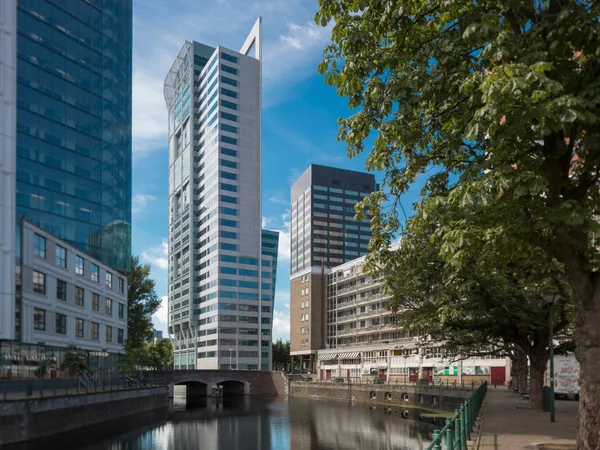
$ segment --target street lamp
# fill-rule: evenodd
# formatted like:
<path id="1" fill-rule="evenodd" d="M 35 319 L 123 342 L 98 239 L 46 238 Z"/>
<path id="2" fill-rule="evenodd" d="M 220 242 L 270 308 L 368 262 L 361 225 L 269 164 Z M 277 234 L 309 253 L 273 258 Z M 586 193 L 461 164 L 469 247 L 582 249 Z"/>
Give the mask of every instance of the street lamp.
<path id="1" fill-rule="evenodd" d="M 554 304 L 559 298 L 561 294 L 555 293 L 550 295 L 544 296 L 544 300 L 548 306 L 549 314 L 549 359 L 550 365 L 549 369 L 550 381 L 550 419 L 551 423 L 555 423 L 554 380 L 553 342 L 553 308 Z"/>

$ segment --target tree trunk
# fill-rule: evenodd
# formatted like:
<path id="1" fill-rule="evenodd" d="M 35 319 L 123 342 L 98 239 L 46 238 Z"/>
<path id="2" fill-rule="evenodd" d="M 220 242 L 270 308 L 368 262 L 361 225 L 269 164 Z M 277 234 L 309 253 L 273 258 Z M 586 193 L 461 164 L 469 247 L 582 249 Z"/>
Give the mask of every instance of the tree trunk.
<path id="1" fill-rule="evenodd" d="M 594 283 L 591 282 L 593 277 L 589 276 L 581 280 L 581 284 L 570 281 L 576 298 L 576 324 L 574 336 L 576 347 L 575 354 L 580 366 L 579 416 L 577 438 L 577 450 L 600 450 L 600 277 L 595 275 Z"/>
<path id="2" fill-rule="evenodd" d="M 523 394 L 527 392 L 528 388 L 527 383 L 528 385 L 528 377 L 529 371 L 527 357 L 523 352 L 519 352 L 518 355 L 519 375 L 518 373 L 519 381 L 519 385 L 518 390 L 519 394 Z"/>
<path id="3" fill-rule="evenodd" d="M 542 409 L 542 399 L 544 380 L 544 375 L 548 360 L 547 353 L 544 355 L 537 355 L 533 357 L 530 357 L 531 372 L 530 381 L 530 406 L 534 409 Z"/>

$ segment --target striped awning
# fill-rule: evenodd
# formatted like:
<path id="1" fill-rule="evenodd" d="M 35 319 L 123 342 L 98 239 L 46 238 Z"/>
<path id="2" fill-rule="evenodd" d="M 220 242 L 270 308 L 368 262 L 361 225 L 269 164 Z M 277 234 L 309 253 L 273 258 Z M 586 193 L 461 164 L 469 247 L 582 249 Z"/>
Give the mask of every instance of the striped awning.
<path id="1" fill-rule="evenodd" d="M 318 356 L 318 360 L 323 361 L 335 359 L 337 356 L 337 354 L 332 353 L 330 354 L 319 354 Z"/>
<path id="2" fill-rule="evenodd" d="M 348 352 L 346 353 L 340 353 L 339 355 L 339 359 L 358 359 L 360 354 L 359 352 Z"/>

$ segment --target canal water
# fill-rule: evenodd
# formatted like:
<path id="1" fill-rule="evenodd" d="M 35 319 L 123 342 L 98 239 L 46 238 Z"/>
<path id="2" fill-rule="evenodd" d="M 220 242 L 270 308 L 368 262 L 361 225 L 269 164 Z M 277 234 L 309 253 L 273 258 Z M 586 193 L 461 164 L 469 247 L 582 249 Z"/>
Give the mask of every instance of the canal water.
<path id="1" fill-rule="evenodd" d="M 381 406 L 374 407 L 293 398 L 261 399 L 246 397 L 228 398 L 218 401 L 206 397 L 189 406 L 177 396 L 169 408 L 97 426 L 92 428 L 9 448 L 13 450 L 45 450 L 49 449 L 72 450 L 185 450 L 189 449 L 208 450 L 311 450 L 315 449 L 424 450 L 429 445 L 433 429 L 441 427 L 442 419 L 420 418 L 420 411 Z"/>

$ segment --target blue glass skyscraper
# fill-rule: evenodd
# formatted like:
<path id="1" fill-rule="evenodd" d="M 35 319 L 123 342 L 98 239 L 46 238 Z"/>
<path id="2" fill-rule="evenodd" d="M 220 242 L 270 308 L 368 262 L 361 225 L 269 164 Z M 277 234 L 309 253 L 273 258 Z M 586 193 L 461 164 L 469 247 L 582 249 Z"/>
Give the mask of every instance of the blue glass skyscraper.
<path id="1" fill-rule="evenodd" d="M 132 0 L 17 0 L 17 217 L 23 217 L 117 270 L 128 270 L 131 251 L 131 163 L 132 17 Z"/>

